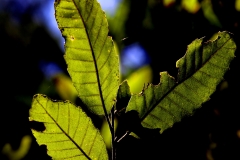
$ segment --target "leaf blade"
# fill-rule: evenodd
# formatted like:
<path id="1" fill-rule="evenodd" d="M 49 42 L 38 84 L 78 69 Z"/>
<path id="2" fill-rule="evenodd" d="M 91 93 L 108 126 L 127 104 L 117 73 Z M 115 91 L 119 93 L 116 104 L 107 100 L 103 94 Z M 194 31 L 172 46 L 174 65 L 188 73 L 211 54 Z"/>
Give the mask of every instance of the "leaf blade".
<path id="1" fill-rule="evenodd" d="M 56 17 L 58 24 L 66 41 L 65 45 L 66 53 L 64 57 L 68 66 L 68 71 L 80 98 L 93 113 L 103 115 L 109 113 L 114 103 L 114 99 L 117 94 L 119 83 L 119 59 L 116 53 L 112 39 L 108 35 L 108 24 L 104 13 L 101 8 L 99 3 L 95 0 L 62 0 L 56 3 L 55 2 Z"/>
<path id="2" fill-rule="evenodd" d="M 117 96 L 116 107 L 116 113 L 118 114 L 125 113 L 126 108 L 129 101 L 131 97 L 130 86 L 129 88 L 128 81 L 124 80 L 126 81 L 124 81 L 120 84 Z"/>
<path id="3" fill-rule="evenodd" d="M 78 107 L 77 107 L 68 101 L 53 101 L 43 95 L 37 94 L 39 95 L 35 95 L 32 103 L 32 107 L 30 110 L 30 120 L 38 121 L 43 122 L 46 128 L 43 132 L 39 132 L 32 129 L 33 134 L 36 138 L 39 145 L 46 144 L 48 149 L 48 154 L 54 159 L 99 159 L 101 156 L 101 159 L 108 159 L 108 157 L 105 144 L 98 130 L 94 126 L 90 118 Z"/>
<path id="4" fill-rule="evenodd" d="M 171 127 L 175 123 L 180 121 L 185 116 L 190 115 L 205 102 L 209 100 L 210 95 L 215 92 L 217 84 L 219 84 L 228 68 L 231 61 L 234 57 L 236 46 L 230 34 L 226 32 L 220 32 L 218 39 L 212 42 L 203 43 L 203 39 L 198 39 L 192 42 L 189 46 L 185 56 L 178 60 L 176 64 L 179 69 L 178 78 L 178 82 L 166 72 L 160 72 L 160 83 L 155 86 L 151 84 L 139 95 L 133 95 L 128 106 L 127 111 L 133 110 L 137 110 L 142 121 L 141 122 L 144 127 L 153 128 L 161 128 L 161 132 Z"/>

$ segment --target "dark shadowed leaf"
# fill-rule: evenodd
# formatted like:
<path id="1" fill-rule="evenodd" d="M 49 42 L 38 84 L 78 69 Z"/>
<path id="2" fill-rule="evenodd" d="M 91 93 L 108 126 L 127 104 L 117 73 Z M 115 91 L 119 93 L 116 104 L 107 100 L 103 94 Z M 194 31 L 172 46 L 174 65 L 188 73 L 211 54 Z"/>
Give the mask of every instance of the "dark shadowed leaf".
<path id="1" fill-rule="evenodd" d="M 236 49 L 236 45 L 233 40 L 230 34 L 226 32 L 220 32 L 218 38 L 214 41 L 203 42 L 203 39 L 197 39 L 189 45 L 186 53 L 182 58 L 178 60 L 176 64 L 179 69 L 177 81 L 166 72 L 161 72 L 160 83 L 155 86 L 151 84 L 145 88 L 141 94 L 133 95 L 130 100 L 127 111 L 134 110 L 138 112 L 143 126 L 149 128 L 161 128 L 161 132 L 172 126 L 175 123 L 180 121 L 185 116 L 192 115 L 194 110 L 200 107 L 205 102 L 209 100 L 211 94 L 215 92 L 217 86 L 223 79 L 224 74 L 229 68 L 229 64 L 234 57 L 234 53 Z"/>
<path id="2" fill-rule="evenodd" d="M 119 87 L 118 93 L 117 96 L 116 108 L 118 113 L 125 112 L 126 108 L 131 96 L 130 89 L 127 81 L 125 81 L 127 80 L 123 81 Z"/>

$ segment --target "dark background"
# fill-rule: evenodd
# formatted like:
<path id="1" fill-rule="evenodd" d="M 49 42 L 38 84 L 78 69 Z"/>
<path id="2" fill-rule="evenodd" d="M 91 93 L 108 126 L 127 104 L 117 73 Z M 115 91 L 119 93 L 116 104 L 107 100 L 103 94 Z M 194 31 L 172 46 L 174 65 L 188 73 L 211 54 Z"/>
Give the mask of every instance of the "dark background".
<path id="1" fill-rule="evenodd" d="M 42 15 L 40 11 L 48 1 L 38 1 L 23 7 L 23 2 L 15 0 L 10 1 L 0 0 L 0 24 L 1 82 L 1 107 L 0 118 L 1 131 L 0 146 L 1 150 L 8 142 L 16 152 L 24 135 L 30 135 L 32 139 L 30 149 L 24 159 L 48 159 L 44 146 L 39 147 L 31 133 L 30 127 L 36 127 L 36 124 L 29 123 L 28 119 L 32 96 L 38 93 L 43 93 L 54 99 L 63 99 L 58 89 L 58 85 L 64 85 L 61 78 L 54 76 L 58 73 L 68 76 L 64 59 L 63 40 L 55 37 L 45 26 L 36 20 L 36 13 Z M 126 72 L 122 72 L 123 79 L 127 78 L 131 73 L 145 65 L 150 65 L 152 70 L 152 84 L 159 84 L 159 71 L 167 71 L 176 78 L 177 70 L 175 66 L 177 60 L 183 56 L 188 46 L 194 39 L 204 37 L 208 40 L 219 31 L 228 31 L 232 33 L 238 48 L 240 44 L 240 11 L 236 11 L 236 0 L 199 0 L 197 9 L 189 10 L 183 5 L 183 1 L 177 0 L 165 5 L 162 0 L 122 0 L 123 6 L 113 14 L 108 14 L 110 29 L 110 34 L 116 42 L 119 48 L 122 60 L 127 59 L 131 62 L 131 58 L 124 58 L 127 54 L 124 49 L 136 43 L 146 54 L 141 64 L 126 67 Z M 176 124 L 171 128 L 165 131 L 160 135 L 154 131 L 136 127 L 138 131 L 142 131 L 141 140 L 128 136 L 117 145 L 117 156 L 121 159 L 152 159 L 219 160 L 240 160 L 240 128 L 239 75 L 239 49 L 236 50 L 235 58 L 225 76 L 225 80 L 217 87 L 217 91 L 211 96 L 211 100 L 206 103 L 191 117 L 185 117 L 181 122 Z M 211 19 L 205 14 L 206 8 L 205 2 L 211 8 L 215 17 Z M 101 118 L 94 116 L 93 120 L 98 128 L 101 128 Z M 10 159 L 1 152 L 0 159 Z M 77 99 L 76 104 L 82 104 Z M 117 132 L 121 133 L 122 126 Z M 123 27 L 117 29 L 117 25 Z M 134 55 L 138 57 L 137 51 Z"/>

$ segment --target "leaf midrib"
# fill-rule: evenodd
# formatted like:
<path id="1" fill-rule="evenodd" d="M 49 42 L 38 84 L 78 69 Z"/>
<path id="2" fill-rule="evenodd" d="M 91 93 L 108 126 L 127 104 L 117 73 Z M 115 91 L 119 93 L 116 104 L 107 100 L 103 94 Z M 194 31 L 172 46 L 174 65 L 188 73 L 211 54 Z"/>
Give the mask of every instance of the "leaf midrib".
<path id="1" fill-rule="evenodd" d="M 48 112 L 39 101 L 40 100 L 36 99 L 38 103 L 39 105 L 40 103 L 40 106 L 44 109 L 46 113 L 53 121 L 59 128 L 70 140 L 71 141 L 72 141 L 77 148 L 84 154 L 84 156 L 90 160 L 91 160 L 91 159 L 79 145 L 65 132 L 61 126 L 59 126 L 59 124 L 57 122 Z M 48 98 L 46 103 L 48 103 L 49 99 L 48 101 Z"/>
<path id="2" fill-rule="evenodd" d="M 231 39 L 232 39 L 231 37 L 224 43 L 223 44 L 223 45 L 216 50 L 215 53 L 214 53 L 210 56 L 208 60 L 201 65 L 202 66 L 198 68 L 200 69 L 195 70 L 191 75 L 191 76 L 186 77 L 185 80 L 184 80 L 179 83 L 176 81 L 175 80 L 175 85 L 167 92 L 165 92 L 167 93 L 163 95 L 162 98 L 161 98 L 157 101 L 156 102 L 150 110 L 149 108 L 149 112 L 148 110 L 145 115 L 140 119 L 141 122 L 147 117 L 149 113 L 151 113 L 154 108 L 170 93 L 179 85 L 183 83 L 190 77 L 191 77 L 203 67 L 205 67 L 203 66 L 207 64 L 207 63 L 212 57 L 213 56 L 216 54 L 217 54 L 218 51 Z"/>
<path id="3" fill-rule="evenodd" d="M 96 72 L 98 87 L 99 92 L 101 101 L 105 116 L 109 115 L 107 113 L 107 112 L 103 97 L 101 86 L 100 81 L 98 69 L 96 58 L 94 54 L 94 52 L 92 44 L 90 41 L 90 37 L 88 32 L 87 31 L 85 21 L 84 21 L 79 9 L 78 8 L 74 0 L 72 0 L 73 3 L 76 8 L 76 9 L 78 12 L 79 16 L 83 22 L 84 28 L 88 38 L 88 40 L 92 53 L 93 60 Z M 88 16 L 89 16 L 88 18 L 90 17 L 92 12 L 90 12 Z M 94 3 L 93 1 L 92 8 L 94 4 Z M 96 40 L 97 42 L 97 39 Z"/>

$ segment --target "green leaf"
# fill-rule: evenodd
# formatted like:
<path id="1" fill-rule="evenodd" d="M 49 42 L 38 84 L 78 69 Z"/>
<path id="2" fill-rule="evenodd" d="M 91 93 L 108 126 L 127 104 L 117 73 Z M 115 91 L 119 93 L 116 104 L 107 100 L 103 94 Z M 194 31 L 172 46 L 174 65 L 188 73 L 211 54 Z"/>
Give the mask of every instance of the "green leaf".
<path id="1" fill-rule="evenodd" d="M 185 116 L 191 115 L 195 109 L 201 107 L 202 103 L 208 101 L 211 94 L 216 91 L 216 86 L 221 82 L 225 73 L 229 68 L 229 64 L 234 57 L 234 53 L 236 49 L 236 45 L 232 39 L 230 34 L 226 32 L 220 32 L 218 38 L 214 41 L 203 42 L 203 39 L 197 39 L 189 45 L 186 53 L 176 64 L 179 69 L 178 78 L 178 82 L 166 72 L 160 72 L 160 83 L 155 86 L 151 84 L 146 87 L 141 94 L 133 95 L 128 106 L 127 111 L 136 110 L 139 114 L 143 126 L 149 128 L 161 128 L 161 132 L 172 126 L 175 123 L 180 121 Z"/>
<path id="2" fill-rule="evenodd" d="M 90 118 L 83 112 L 81 108 L 77 107 L 68 101 L 55 101 L 51 100 L 44 95 L 39 94 L 34 96 L 32 104 L 32 108 L 30 110 L 30 120 L 38 121 L 39 122 L 43 122 L 46 128 L 43 132 L 39 132 L 32 129 L 33 134 L 36 138 L 39 145 L 47 145 L 48 154 L 54 159 L 72 159 L 108 159 L 108 155 L 107 153 L 106 146 L 98 130 L 94 126 Z"/>
<path id="3" fill-rule="evenodd" d="M 126 108 L 131 97 L 130 89 L 128 83 L 128 81 L 126 80 L 124 81 L 123 81 L 119 87 L 118 94 L 117 93 L 117 98 L 116 107 L 117 113 L 123 113 L 121 112 L 125 113 Z"/>
<path id="4" fill-rule="evenodd" d="M 109 113 L 114 103 L 114 98 L 116 97 L 119 84 L 119 57 L 115 52 L 115 48 L 111 37 L 108 36 L 108 25 L 106 17 L 99 4 L 96 0 L 61 0 L 55 3 L 56 17 L 59 27 L 66 41 L 65 46 L 66 53 L 64 57 L 68 66 L 68 71 L 80 98 L 93 113 L 101 115 Z"/>

